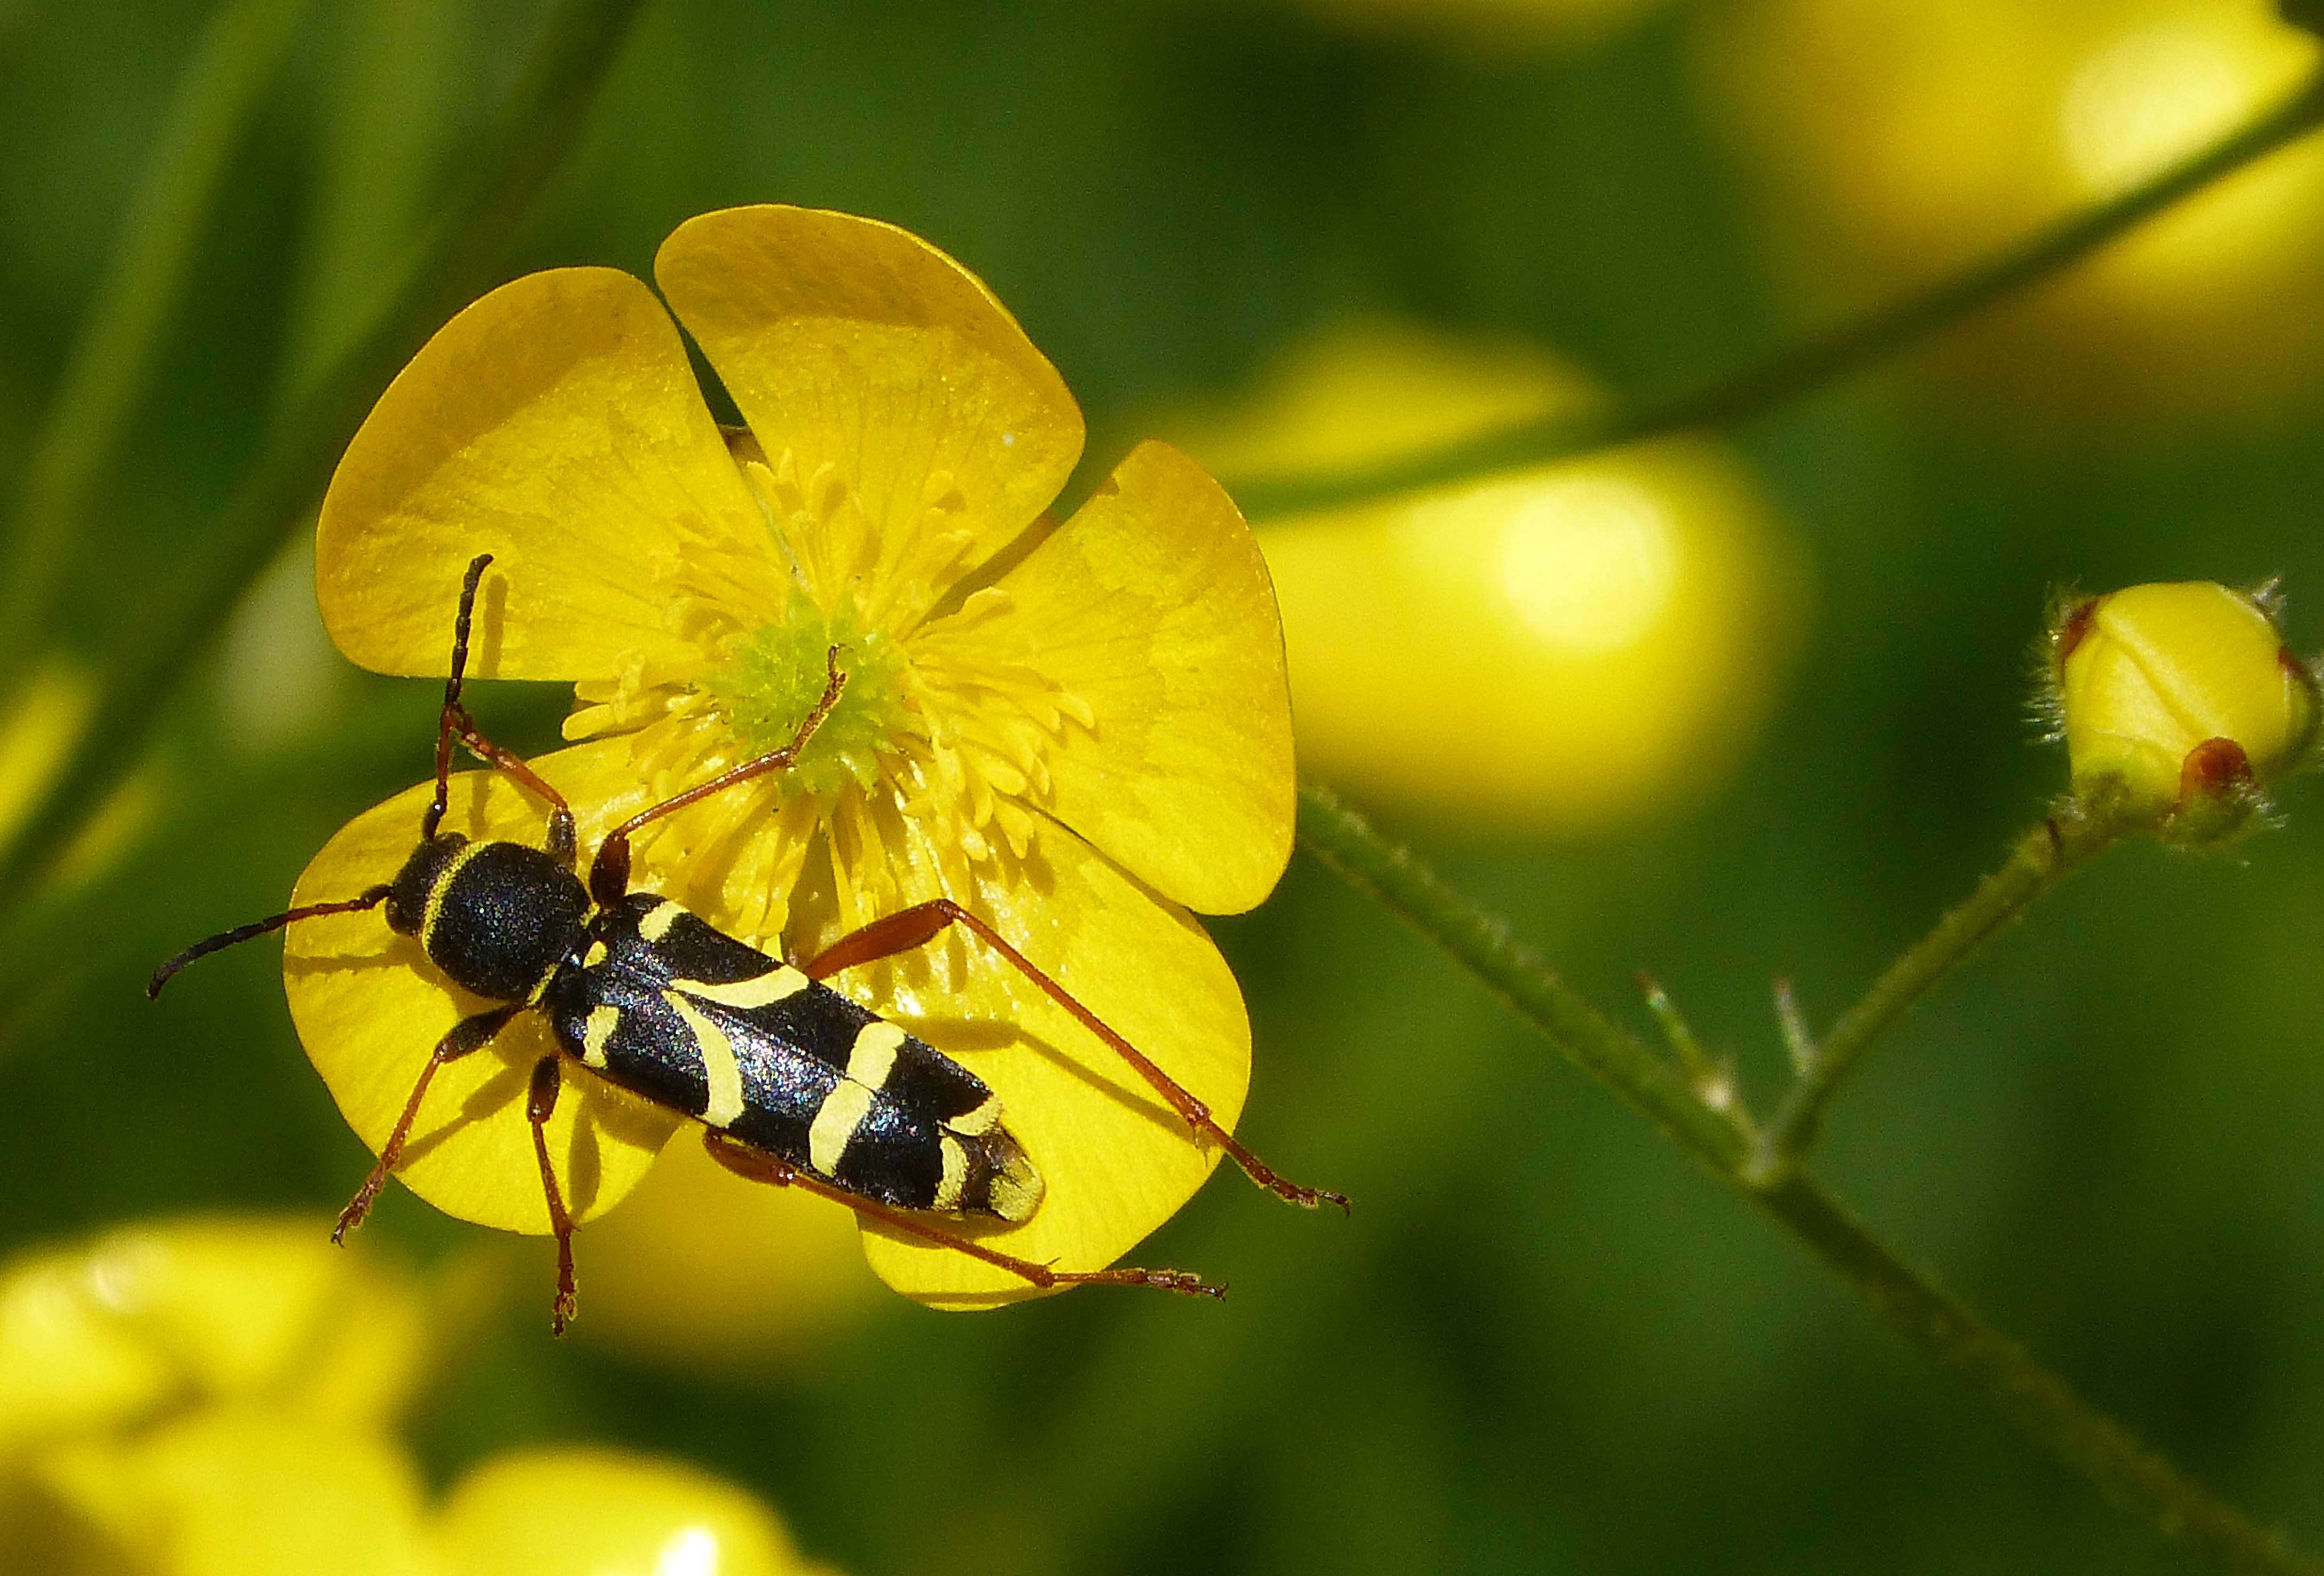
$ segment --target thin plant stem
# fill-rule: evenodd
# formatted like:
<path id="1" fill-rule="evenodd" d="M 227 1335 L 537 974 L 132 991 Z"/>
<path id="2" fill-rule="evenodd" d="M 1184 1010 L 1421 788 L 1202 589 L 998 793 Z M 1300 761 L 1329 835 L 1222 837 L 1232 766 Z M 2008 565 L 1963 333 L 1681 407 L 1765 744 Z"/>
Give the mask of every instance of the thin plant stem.
<path id="1" fill-rule="evenodd" d="M 1300 845 L 1342 877 L 1371 895 L 1445 949 L 1582 1067 L 1648 1117 L 1677 1142 L 1722 1175 L 1736 1172 L 1748 1159 L 1750 1145 L 1729 1120 L 1701 1098 L 1692 1083 L 1674 1064 L 1610 1020 L 1549 969 L 1537 954 L 1512 936 L 1505 921 L 1461 897 L 1407 850 L 1385 841 L 1328 788 L 1302 785 L 1298 832 Z"/>
<path id="2" fill-rule="evenodd" d="M 1298 839 L 1305 851 L 1403 919 L 1500 997 L 1566 1056 L 1606 1083 L 1714 1174 L 1797 1240 L 1893 1328 L 1950 1369 L 2048 1454 L 2134 1515 L 2224 1572 L 2324 1576 L 2324 1565 L 2292 1549 L 2176 1467 L 1871 1235 L 1843 1207 L 1796 1167 L 1769 1173 L 1756 1166 L 1754 1143 L 1731 1120 L 1710 1110 L 1679 1074 L 1569 988 L 1530 951 L 1511 938 L 1506 923 L 1452 889 L 1407 850 L 1387 841 L 1327 788 L 1302 785 Z"/>
<path id="3" fill-rule="evenodd" d="M 1789 346 L 1751 364 L 1661 399 L 1625 408 L 1521 425 L 1370 468 L 1320 475 L 1229 481 L 1239 503 L 1253 519 L 1337 508 L 1697 429 L 1736 426 L 1868 368 L 2071 266 L 2164 210 L 2310 133 L 2324 121 L 2324 69 L 2245 124 L 2117 195 L 2065 217 L 1984 262 L 1821 336 Z"/>
<path id="4" fill-rule="evenodd" d="M 1799 1074 L 1765 1130 L 1757 1166 L 1777 1168 L 1793 1164 L 1815 1142 L 1831 1100 L 1879 1038 L 1914 1004 L 1982 944 L 2058 885 L 2080 865 L 2122 840 L 2121 826 L 2084 816 L 2061 813 L 2019 837 L 2006 862 L 1885 971 L 1821 1040 L 1801 1046 Z"/>
<path id="5" fill-rule="evenodd" d="M 69 353 L 60 383 L 27 460 L 23 488 L 0 565 L 0 625 L 20 650 L 41 650 L 61 574 L 106 463 L 120 450 L 124 429 L 148 389 L 165 332 L 193 277 L 198 243 L 214 213 L 232 158 L 280 69 L 310 0 L 229 0 L 210 19 L 162 121 L 155 147 L 125 210 L 119 241 Z"/>
<path id="6" fill-rule="evenodd" d="M 337 458 L 374 398 L 429 331 L 486 279 L 490 260 L 569 149 L 643 0 L 566 0 L 466 170 L 462 181 L 347 347 L 299 390 L 263 455 L 242 479 L 220 514 L 189 543 L 186 558 L 144 601 L 120 619 L 121 636 L 101 670 L 98 695 L 88 725 L 0 859 L 0 906 L 19 906 L 35 892 L 38 878 L 144 751 L 160 712 L 235 605 L 240 593 L 265 567 L 323 489 Z"/>
<path id="7" fill-rule="evenodd" d="M 1849 1284 L 1884 1320 L 1957 1374 L 2019 1430 L 2124 1510 L 2143 1519 L 2220 1571 L 2246 1576 L 2319 1575 L 2324 1564 L 2290 1545 L 2282 1534 L 2262 1528 L 2077 1393 L 2024 1349 L 1897 1256 L 1811 1179 L 1795 1171 L 1747 1195 L 1803 1243 L 1826 1268 Z"/>

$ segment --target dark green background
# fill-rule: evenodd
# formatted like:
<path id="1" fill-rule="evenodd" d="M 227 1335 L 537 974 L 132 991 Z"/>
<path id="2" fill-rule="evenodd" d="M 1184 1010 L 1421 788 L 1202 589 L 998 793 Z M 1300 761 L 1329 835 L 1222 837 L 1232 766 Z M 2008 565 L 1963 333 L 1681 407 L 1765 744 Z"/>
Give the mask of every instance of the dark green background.
<path id="1" fill-rule="evenodd" d="M 1247 1136 L 1286 1170 L 1355 1194 L 1352 1220 L 1302 1218 L 1227 1177 L 1166 1227 L 1145 1256 L 1231 1278 L 1226 1304 L 1089 1294 L 973 1318 L 894 1304 L 799 1374 L 748 1383 L 677 1380 L 546 1338 L 530 1303 L 482 1342 L 424 1425 L 434 1472 L 512 1442 L 602 1439 L 685 1456 L 765 1494 L 814 1553 L 851 1571 L 2165 1571 L 2177 1557 L 2061 1471 L 1393 920 L 1302 858 L 1261 912 L 1215 926 L 1250 997 L 1259 1050 Z M 1634 393 L 1726 365 L 1789 334 L 1730 163 L 1696 106 L 1683 10 L 1566 60 L 1352 39 L 1259 4 L 664 4 L 650 7 L 568 165 L 501 266 L 608 263 L 644 274 L 661 235 L 693 212 L 766 198 L 845 207 L 908 226 L 983 273 L 1068 378 L 1110 465 L 1141 408 L 1229 387 L 1291 334 L 1353 306 L 1536 336 Z M 2063 777 L 2025 720 L 2025 655 L 2054 584 L 2285 575 L 2296 644 L 2324 642 L 2324 405 L 2253 428 L 2088 451 L 2015 442 L 1877 382 L 1792 406 L 1734 435 L 1803 536 L 1818 587 L 1803 662 L 1738 782 L 1684 819 L 1577 846 L 1424 842 L 1595 999 L 1637 1023 L 1633 972 L 1650 967 L 1762 1091 L 1779 1073 L 1767 982 L 1787 974 L 1821 1022 L 1969 886 Z M 1821 1168 L 1886 1236 L 2261 1521 L 2324 1542 L 2324 1078 L 2314 960 L 2324 943 L 2324 806 L 2295 784 L 2288 824 L 2218 859 L 2133 848 L 2104 860 L 1910 1019 L 1843 1101 Z M 159 1009 L 138 994 L 144 970 L 190 936 L 272 908 L 334 827 L 426 770 L 428 687 L 355 677 L 345 723 L 274 754 L 237 753 L 218 738 L 214 681 L 197 674 L 166 729 L 176 832 L 58 917 L 0 1014 L 0 1249 L 186 1206 L 337 1206 L 366 1162 L 295 1046 L 268 949 L 249 948 Z M 187 306 L 74 565 L 65 638 L 93 654 L 171 566 L 260 447 L 335 180 L 329 127 L 359 90 L 345 6 L 323 5 L 242 150 Z M 0 477 L 14 483 L 207 7 L 87 0 L 0 7 Z M 357 165 L 380 190 L 382 244 L 439 188 L 540 24 L 541 6 L 455 0 L 430 69 L 404 74 L 401 142 Z M 561 696 L 498 688 L 484 714 L 528 750 L 549 745 Z M 377 1229 L 431 1255 L 476 1235 L 396 1195 Z"/>

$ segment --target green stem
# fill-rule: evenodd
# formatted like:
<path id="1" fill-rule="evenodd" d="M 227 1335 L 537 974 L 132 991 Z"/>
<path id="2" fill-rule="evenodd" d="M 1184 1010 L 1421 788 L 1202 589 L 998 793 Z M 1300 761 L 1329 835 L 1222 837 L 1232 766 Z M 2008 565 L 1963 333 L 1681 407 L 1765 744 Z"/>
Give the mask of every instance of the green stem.
<path id="1" fill-rule="evenodd" d="M 56 592 L 103 467 L 119 450 L 124 428 L 151 383 L 159 346 L 191 278 L 198 246 L 254 113 L 277 74 L 309 0 L 233 0 L 212 16 L 165 115 L 156 146 L 124 213 L 120 241 L 72 348 L 52 403 L 28 458 L 23 492 L 0 570 L 0 626 L 20 651 L 42 650 Z"/>
<path id="2" fill-rule="evenodd" d="M 1830 1100 L 1877 1042 L 1907 1010 L 1982 944 L 2055 887 L 2077 867 L 2121 840 L 2123 831 L 2098 819 L 2060 814 L 2020 836 L 2007 862 L 1885 971 L 1821 1041 L 1807 1047 L 1803 1066 L 1763 1136 L 1757 1165 L 1778 1167 L 1792 1164 L 1815 1142 Z"/>
<path id="3" fill-rule="evenodd" d="M 2125 1510 L 2147 1521 L 2219 1571 L 2259 1576 L 2320 1575 L 2324 1564 L 2291 1547 L 2282 1535 L 2261 1528 L 2076 1393 L 2028 1352 L 1892 1252 L 1812 1181 L 1795 1172 L 1751 1196 L 1764 1212 L 1788 1229 L 1826 1267 L 1853 1287 L 1882 1318 L 1950 1368 L 2029 1437 Z"/>
<path id="4" fill-rule="evenodd" d="M 121 618 L 122 635 L 101 673 L 98 698 L 88 728 L 0 861 L 0 908 L 25 902 L 47 864 L 101 804 L 145 748 L 153 723 L 188 669 L 232 611 L 240 592 L 268 563 L 325 485 L 341 451 L 375 398 L 423 338 L 485 281 L 489 262 L 574 141 L 643 0 L 567 0 L 478 151 L 463 164 L 468 173 L 348 348 L 300 388 L 263 456 L 147 604 Z"/>
<path id="5" fill-rule="evenodd" d="M 2324 124 L 2324 70 L 2253 120 L 2113 198 L 2061 218 L 1983 263 L 1821 337 L 1784 348 L 1755 364 L 1663 399 L 1600 413 L 1529 423 L 1366 469 L 1309 476 L 1252 478 L 1230 486 L 1247 514 L 1255 518 L 1341 507 L 1696 429 L 1735 426 L 1885 360 L 1917 342 L 2070 267 L 2144 221 Z"/>
<path id="6" fill-rule="evenodd" d="M 1600 1079 L 1805 1247 L 1894 1328 L 1956 1373 L 2049 1454 L 2119 1504 L 2223 1571 L 2324 1576 L 2324 1566 L 2289 1548 L 2146 1445 L 1870 1235 L 1816 1184 L 1794 1169 L 1762 1170 L 1750 1140 L 1699 1099 L 1680 1075 L 1561 982 L 1533 953 L 1510 939 L 1505 923 L 1452 889 L 1408 851 L 1387 842 L 1329 790 L 1303 785 L 1299 825 L 1301 845 L 1358 888 L 1374 896 L 1507 1001 L 1564 1055 Z"/>
<path id="7" fill-rule="evenodd" d="M 1661 1126 L 1671 1137 L 1720 1175 L 1729 1175 L 1748 1159 L 1750 1147 L 1729 1120 L 1706 1103 L 1679 1070 L 1604 1016 L 1558 977 L 1528 948 L 1511 938 L 1506 922 L 1469 902 L 1408 851 L 1386 842 L 1328 788 L 1303 783 L 1298 833 L 1304 849 L 1412 924 L 1470 970 L 1577 1063 Z"/>

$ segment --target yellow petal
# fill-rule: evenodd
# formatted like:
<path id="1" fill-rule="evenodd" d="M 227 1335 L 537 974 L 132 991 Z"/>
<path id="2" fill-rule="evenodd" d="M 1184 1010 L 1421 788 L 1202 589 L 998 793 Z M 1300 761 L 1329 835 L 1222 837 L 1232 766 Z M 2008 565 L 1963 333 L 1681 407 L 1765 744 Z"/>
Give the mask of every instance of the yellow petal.
<path id="1" fill-rule="evenodd" d="M 35 1468 L 39 1490 L 67 1513 L 68 1549 L 96 1569 L 128 1569 L 166 1576 L 432 1576 L 417 1472 L 402 1451 L 371 1431 L 323 1425 L 251 1409 L 227 1408 L 166 1424 L 125 1444 L 93 1443 L 54 1452 Z"/>
<path id="2" fill-rule="evenodd" d="M 833 985 L 897 1020 L 986 1081 L 1004 1104 L 1003 1120 L 1046 1181 L 1046 1196 L 1029 1221 L 1014 1227 L 965 1227 L 992 1249 L 1067 1271 L 1108 1267 L 1176 1212 L 1217 1164 L 1139 1076 L 1007 963 L 956 929 L 916 953 L 836 975 Z M 841 897 L 829 930 L 850 928 L 913 902 L 947 894 L 982 917 L 1195 1096 L 1231 1130 L 1241 1108 L 1250 1074 L 1249 1023 L 1235 980 L 1206 934 L 1180 908 L 1160 900 L 1061 825 L 1045 823 L 1026 861 L 965 865 L 955 851 L 887 804 L 867 812 L 863 835 L 833 838 Z M 863 1241 L 873 1269 L 900 1292 L 939 1306 L 978 1307 L 1037 1295 L 1019 1278 L 956 1252 L 870 1228 Z"/>
<path id="3" fill-rule="evenodd" d="M 1281 627 L 1265 561 L 1234 503 L 1203 470 L 1170 446 L 1149 442 L 1136 448 L 1074 517 L 999 582 L 1005 603 L 986 597 L 926 628 L 912 641 L 914 659 L 977 675 L 1032 670 L 1080 703 L 1091 726 L 1067 716 L 1044 756 L 1049 784 L 1027 795 L 1167 898 L 1204 912 L 1237 912 L 1257 905 L 1271 889 L 1287 862 L 1293 835 L 1296 788 Z"/>
<path id="4" fill-rule="evenodd" d="M 454 1491 L 438 1524 L 444 1576 L 579 1576 L 583 1573 L 635 1572 L 637 1576 L 812 1576 L 821 1569 L 800 1558 L 779 1520 L 763 1505 L 728 1484 L 681 1465 L 610 1451 L 568 1449 L 522 1452 L 499 1457 L 466 1478 Z"/>
<path id="5" fill-rule="evenodd" d="M 1015 538 L 1053 500 L 1079 456 L 1084 432 L 1078 410 L 1058 375 L 982 282 L 940 251 L 898 227 L 846 214 L 764 205 L 706 214 L 681 225 L 657 254 L 656 280 L 719 374 L 770 459 L 777 516 L 820 604 L 829 612 L 843 594 L 858 596 L 865 621 L 907 629 L 955 579 Z"/>
<path id="6" fill-rule="evenodd" d="M 348 658 L 377 671 L 420 676 L 447 671 L 453 614 L 465 566 L 480 552 L 496 558 L 481 598 L 469 670 L 481 677 L 577 678 L 641 673 L 648 682 L 691 671 L 701 659 L 679 616 L 700 602 L 780 607 L 784 573 L 761 514 L 708 413 L 673 323 L 641 282 L 614 270 L 576 267 L 525 276 L 484 297 L 440 330 L 383 395 L 339 464 L 318 521 L 317 582 L 326 627 Z"/>
<path id="7" fill-rule="evenodd" d="M 281 1410 L 328 1424 L 383 1428 L 399 1421 L 431 1369 L 456 1350 L 461 1326 L 456 1305 L 441 1295 L 441 1276 L 428 1295 L 403 1267 L 366 1249 L 350 1253 L 329 1244 L 327 1220 L 300 1218 L 290 1226 L 316 1252 L 331 1252 L 344 1262 L 337 1284 L 297 1365 L 274 1392 Z"/>
<path id="8" fill-rule="evenodd" d="M 286 989 L 302 1042 L 353 1129 L 375 1152 L 383 1146 L 438 1039 L 459 1020 L 489 1006 L 445 982 L 410 937 L 396 935 L 378 910 L 315 919 L 290 926 L 285 953 Z M 525 1109 L 530 1073 L 556 1046 L 540 1017 L 527 1013 L 512 1023 L 486 1047 L 444 1066 L 429 1089 L 397 1175 L 421 1196 L 452 1215 L 502 1229 L 539 1234 L 549 1230 L 543 1189 Z M 682 1120 L 606 1083 L 568 1061 L 561 1096 L 549 1127 L 550 1155 L 567 1203 L 577 1221 L 604 1212 L 629 1191 Z M 424 783 L 358 816 L 331 840 L 300 876 L 292 905 L 349 898 L 393 877 L 417 843 L 420 816 L 432 790 Z M 543 756 L 532 766 L 575 803 L 586 851 L 610 826 L 644 805 L 645 793 L 627 770 L 627 742 L 614 738 Z M 545 819 L 540 806 L 498 773 L 473 772 L 455 776 L 444 830 L 539 843 Z"/>

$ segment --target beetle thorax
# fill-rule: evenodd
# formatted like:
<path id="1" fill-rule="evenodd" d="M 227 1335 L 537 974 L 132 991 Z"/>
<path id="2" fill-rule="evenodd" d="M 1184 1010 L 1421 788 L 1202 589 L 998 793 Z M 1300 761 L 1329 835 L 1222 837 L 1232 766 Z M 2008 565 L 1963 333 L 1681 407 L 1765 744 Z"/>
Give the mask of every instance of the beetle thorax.
<path id="1" fill-rule="evenodd" d="M 571 871 L 540 849 L 505 840 L 477 843 L 447 832 L 420 843 L 393 882 L 385 914 L 392 929 L 417 937 L 429 959 L 456 983 L 486 1000 L 525 1000 L 582 941 L 590 905 L 585 887 Z"/>

